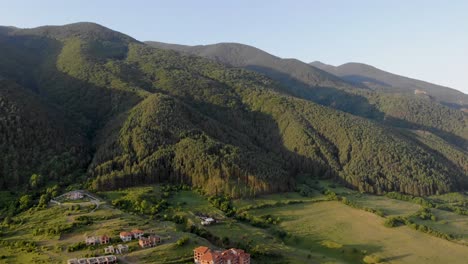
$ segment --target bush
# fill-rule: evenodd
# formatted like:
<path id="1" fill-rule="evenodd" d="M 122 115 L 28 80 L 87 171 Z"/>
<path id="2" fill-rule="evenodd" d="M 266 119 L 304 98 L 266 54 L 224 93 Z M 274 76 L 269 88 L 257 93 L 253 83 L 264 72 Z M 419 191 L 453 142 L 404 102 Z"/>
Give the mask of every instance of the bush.
<path id="1" fill-rule="evenodd" d="M 389 227 L 394 227 L 402 225 L 404 225 L 406 221 L 407 220 L 401 217 L 390 217 L 386 219 L 384 223 L 384 226 Z"/>
<path id="2" fill-rule="evenodd" d="M 178 247 L 180 247 L 184 245 L 189 241 L 189 237 L 185 236 L 186 237 L 183 237 L 176 241 L 177 248 Z"/>

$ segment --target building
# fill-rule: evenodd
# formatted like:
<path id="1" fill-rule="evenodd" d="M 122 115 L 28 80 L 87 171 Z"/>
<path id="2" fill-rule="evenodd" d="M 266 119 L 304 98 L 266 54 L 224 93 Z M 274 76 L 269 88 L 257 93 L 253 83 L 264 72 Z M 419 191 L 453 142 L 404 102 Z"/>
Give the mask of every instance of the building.
<path id="1" fill-rule="evenodd" d="M 212 218 L 204 218 L 206 219 L 202 219 L 201 224 L 204 225 L 210 225 L 216 222 L 216 220 Z"/>
<path id="2" fill-rule="evenodd" d="M 224 261 L 225 264 L 250 264 L 250 254 L 246 253 L 244 250 L 232 248 L 228 250 L 227 250 L 222 253 Z"/>
<path id="3" fill-rule="evenodd" d="M 110 245 L 112 246 L 105 247 L 104 250 L 105 254 L 114 254 L 116 253 L 115 250 L 114 246 Z"/>
<path id="4" fill-rule="evenodd" d="M 107 255 L 105 256 L 89 258 L 73 259 L 69 259 L 67 262 L 67 264 L 111 264 L 118 263 L 117 258 L 116 256 L 112 255 Z"/>
<path id="5" fill-rule="evenodd" d="M 161 240 L 160 241 L 160 237 L 152 235 L 151 235 L 146 238 L 145 237 L 141 237 L 139 240 L 139 243 L 140 247 L 145 248 L 157 246 L 157 244 L 159 244 Z"/>
<path id="6" fill-rule="evenodd" d="M 123 254 L 128 252 L 129 250 L 129 249 L 128 245 L 126 245 L 118 244 L 116 250 L 115 250 L 117 254 Z"/>
<path id="7" fill-rule="evenodd" d="M 73 200 L 78 200 L 84 198 L 84 196 L 82 192 L 78 191 L 73 191 L 68 193 L 68 199 Z"/>
<path id="8" fill-rule="evenodd" d="M 132 233 L 134 238 L 137 239 L 141 239 L 139 238 L 143 237 L 144 233 L 142 230 L 136 229 L 134 230 L 132 230 L 131 233 Z"/>
<path id="9" fill-rule="evenodd" d="M 129 250 L 129 249 L 128 245 L 126 245 L 118 244 L 116 247 L 112 246 L 113 245 L 104 248 L 105 255 L 106 254 L 124 254 L 128 252 Z"/>
<path id="10" fill-rule="evenodd" d="M 100 244 L 108 244 L 110 241 L 110 237 L 106 235 L 102 235 L 100 238 Z"/>
<path id="11" fill-rule="evenodd" d="M 100 241 L 99 237 L 91 236 L 87 236 L 85 239 L 85 241 L 86 245 L 91 246 L 89 245 L 93 245 L 93 246 L 100 243 Z"/>
<path id="12" fill-rule="evenodd" d="M 134 235 L 130 232 L 121 232 L 120 235 L 120 237 L 123 242 L 127 242 L 132 240 L 133 236 Z"/>
<path id="13" fill-rule="evenodd" d="M 202 246 L 194 249 L 194 263 L 199 264 L 250 264 L 250 256 L 251 255 L 240 249 L 230 248 L 232 249 L 222 251 L 218 251 L 212 250 L 207 247 Z"/>

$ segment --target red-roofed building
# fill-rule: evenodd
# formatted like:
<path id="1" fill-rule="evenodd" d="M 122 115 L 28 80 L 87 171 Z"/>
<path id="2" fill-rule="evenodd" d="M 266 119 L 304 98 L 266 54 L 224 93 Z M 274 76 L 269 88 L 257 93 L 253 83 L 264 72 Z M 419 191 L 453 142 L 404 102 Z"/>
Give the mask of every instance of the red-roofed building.
<path id="1" fill-rule="evenodd" d="M 127 242 L 132 240 L 133 236 L 134 235 L 130 232 L 121 232 L 120 235 L 120 237 L 123 242 Z"/>
<path id="2" fill-rule="evenodd" d="M 199 264 L 224 264 L 222 253 L 218 251 L 212 251 L 210 250 L 201 257 L 200 262 Z"/>
<path id="3" fill-rule="evenodd" d="M 131 232 L 133 235 L 135 239 L 139 239 L 144 235 L 144 231 L 137 229 L 132 230 Z"/>
<path id="4" fill-rule="evenodd" d="M 243 250 L 239 249 L 232 248 L 228 250 L 222 251 L 216 251 L 212 250 L 207 247 L 202 246 L 194 249 L 194 262 L 197 264 L 250 264 L 250 254 L 246 253 Z"/>

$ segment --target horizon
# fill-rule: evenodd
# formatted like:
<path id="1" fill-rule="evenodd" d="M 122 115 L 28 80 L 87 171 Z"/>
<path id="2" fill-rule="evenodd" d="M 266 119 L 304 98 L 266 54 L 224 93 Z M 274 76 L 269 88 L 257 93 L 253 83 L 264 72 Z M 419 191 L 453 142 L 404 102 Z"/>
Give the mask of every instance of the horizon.
<path id="1" fill-rule="evenodd" d="M 231 42 L 249 45 L 281 58 L 294 58 L 306 63 L 317 61 L 335 66 L 353 62 L 366 64 L 391 73 L 452 88 L 468 94 L 468 78 L 465 71 L 468 67 L 468 37 L 464 32 L 463 25 L 468 24 L 468 20 L 463 11 L 468 9 L 468 2 L 454 1 L 448 5 L 434 1 L 425 1 L 377 3 L 367 0 L 350 3 L 340 2 L 315 1 L 311 3 L 304 1 L 287 2 L 279 1 L 272 3 L 261 1 L 251 3 L 244 1 L 233 3 L 219 3 L 215 1 L 204 1 L 195 3 L 179 1 L 159 1 L 148 3 L 141 1 L 121 1 L 117 3 L 109 1 L 68 1 L 64 3 L 54 0 L 37 2 L 21 1 L 6 4 L 8 11 L 4 13 L 0 21 L 2 25 L 23 28 L 31 28 L 48 25 L 62 25 L 80 22 L 93 22 L 128 35 L 140 41 L 154 41 L 192 46 Z M 23 6 L 31 6 L 27 10 Z M 19 16 L 19 11 L 25 15 Z"/>

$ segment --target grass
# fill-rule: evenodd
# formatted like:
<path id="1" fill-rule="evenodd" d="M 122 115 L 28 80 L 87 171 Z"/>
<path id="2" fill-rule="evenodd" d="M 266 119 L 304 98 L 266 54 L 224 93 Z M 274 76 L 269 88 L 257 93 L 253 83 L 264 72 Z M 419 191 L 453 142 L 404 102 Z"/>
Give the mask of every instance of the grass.
<path id="1" fill-rule="evenodd" d="M 385 260 L 395 263 L 462 263 L 468 256 L 468 251 L 466 247 L 413 230 L 405 226 L 390 229 L 383 226 L 384 219 L 371 213 L 349 207 L 339 202 L 332 201 L 328 202 L 289 205 L 279 208 L 269 208 L 254 210 L 250 212 L 257 215 L 270 214 L 281 217 L 282 221 L 280 226 L 292 236 L 287 243 L 303 249 L 312 249 L 338 261 L 344 261 L 348 263 L 362 263 L 363 253 L 370 254 L 379 254 Z M 330 247 L 330 242 L 342 244 L 343 248 Z"/>
<path id="2" fill-rule="evenodd" d="M 351 201 L 354 202 L 360 206 L 382 211 L 385 216 L 403 216 L 408 215 L 414 213 L 420 209 L 420 205 L 414 203 L 392 199 L 382 196 L 369 195 L 369 194 L 354 193 L 346 196 L 346 198 Z"/>

